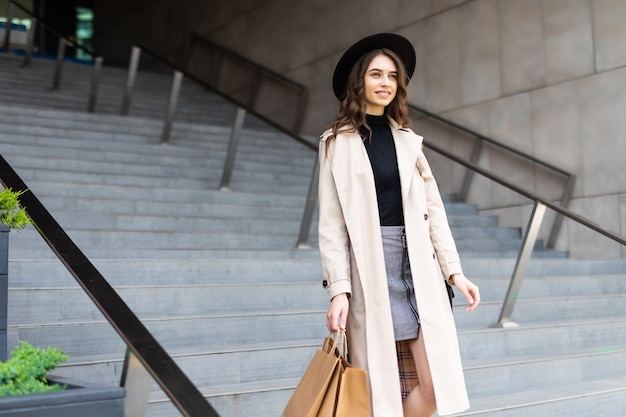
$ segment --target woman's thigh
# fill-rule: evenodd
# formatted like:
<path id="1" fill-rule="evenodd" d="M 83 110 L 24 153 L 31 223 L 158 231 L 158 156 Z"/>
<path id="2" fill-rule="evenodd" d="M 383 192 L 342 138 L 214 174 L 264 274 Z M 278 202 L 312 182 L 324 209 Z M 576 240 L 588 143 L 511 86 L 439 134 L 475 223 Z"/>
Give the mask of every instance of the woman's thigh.
<path id="1" fill-rule="evenodd" d="M 425 394 L 434 396 L 434 392 L 431 374 L 423 339 L 420 328 L 418 338 L 407 341 L 410 350 L 413 356 L 414 361 L 418 378 L 419 389 Z"/>

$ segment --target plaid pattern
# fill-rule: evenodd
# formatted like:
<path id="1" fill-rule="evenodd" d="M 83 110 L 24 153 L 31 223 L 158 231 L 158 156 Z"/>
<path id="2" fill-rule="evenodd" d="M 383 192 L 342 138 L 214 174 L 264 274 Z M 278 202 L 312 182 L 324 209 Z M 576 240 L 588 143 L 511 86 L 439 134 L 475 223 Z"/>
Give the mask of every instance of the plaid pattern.
<path id="1" fill-rule="evenodd" d="M 403 401 L 408 395 L 418 384 L 418 378 L 414 360 L 406 340 L 396 341 L 397 360 L 398 360 L 399 374 L 402 397 Z"/>

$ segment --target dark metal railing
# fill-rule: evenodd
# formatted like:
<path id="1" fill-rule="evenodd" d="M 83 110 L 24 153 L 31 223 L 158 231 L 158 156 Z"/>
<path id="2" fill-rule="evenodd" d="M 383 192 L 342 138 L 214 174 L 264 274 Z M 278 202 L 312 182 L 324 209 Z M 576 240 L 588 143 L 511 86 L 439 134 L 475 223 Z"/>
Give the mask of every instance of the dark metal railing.
<path id="1" fill-rule="evenodd" d="M 134 388 L 128 384 L 134 379 L 127 375 L 136 369 L 127 365 L 133 355 L 154 379 L 184 416 L 195 417 L 219 417 L 219 415 L 138 318 L 102 275 L 77 246 L 3 157 L 0 155 L 0 180 L 5 187 L 23 193 L 19 198 L 20 204 L 26 211 L 37 231 L 106 318 L 126 344 L 131 355 L 127 355 L 124 376 L 128 397 Z"/>
<path id="2" fill-rule="evenodd" d="M 417 106 L 409 104 L 409 108 L 447 127 L 449 127 L 475 138 L 474 144 L 469 161 L 474 164 L 478 163 L 485 144 L 499 149 L 518 158 L 525 160 L 536 166 L 542 167 L 565 179 L 565 181 L 560 201 L 561 206 L 567 208 L 570 202 L 576 178 L 574 174 L 564 170 L 552 164 L 546 162 L 526 153 L 485 136 L 479 133 Z M 563 217 L 558 214 L 554 220 L 549 236 L 546 243 L 546 248 L 554 248 L 562 225 Z M 458 196 L 461 201 L 466 201 L 468 197 L 474 174 L 473 170 L 467 170 L 462 183 Z"/>
<path id="3" fill-rule="evenodd" d="M 260 65 L 243 56 L 220 45 L 194 32 L 188 32 L 186 37 L 181 66 L 195 75 L 213 88 L 245 104 L 249 109 L 253 109 L 296 134 L 300 132 L 308 99 L 308 88 L 278 73 Z M 264 110 L 280 101 L 284 102 L 279 112 Z M 275 95 L 278 90 L 281 94 L 279 101 Z M 292 96 L 290 101 L 293 105 L 287 105 L 288 97 Z M 264 93 L 270 96 L 265 98 Z"/>
<path id="4" fill-rule="evenodd" d="M 514 327 L 518 325 L 511 320 L 512 313 L 519 294 L 525 271 L 532 254 L 546 209 L 551 209 L 559 215 L 570 219 L 613 240 L 622 245 L 626 245 L 626 238 L 603 228 L 594 222 L 546 199 L 533 192 L 518 186 L 507 180 L 473 163 L 453 154 L 438 146 L 425 141 L 424 146 L 480 175 L 489 179 L 533 201 L 533 209 L 523 236 L 521 245 L 506 295 L 497 321 L 489 327 Z"/>
<path id="5" fill-rule="evenodd" d="M 154 59 L 171 68 L 173 72 L 180 72 L 185 77 L 190 79 L 240 108 L 251 114 L 269 126 L 275 129 L 308 148 L 317 152 L 317 145 L 312 143 L 302 136 L 293 132 L 290 128 L 286 127 L 271 119 L 254 108 L 250 108 L 247 104 L 221 91 L 217 90 L 205 81 L 199 76 L 175 63 L 163 57 L 146 46 L 141 44 L 133 48 L 132 54 L 136 54 L 139 58 L 141 51 L 149 55 Z M 137 71 L 130 68 L 129 73 Z M 139 59 L 137 57 L 137 63 L 134 65 L 138 65 Z"/>

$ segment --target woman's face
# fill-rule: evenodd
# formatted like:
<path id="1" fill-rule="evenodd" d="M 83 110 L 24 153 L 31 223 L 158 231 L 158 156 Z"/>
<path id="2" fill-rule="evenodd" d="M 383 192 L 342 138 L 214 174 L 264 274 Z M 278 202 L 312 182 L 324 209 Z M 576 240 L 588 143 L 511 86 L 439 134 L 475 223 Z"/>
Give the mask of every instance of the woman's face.
<path id="1" fill-rule="evenodd" d="M 382 54 L 376 56 L 370 63 L 365 73 L 364 78 L 366 113 L 372 115 L 383 115 L 385 107 L 391 103 L 396 96 L 397 88 L 397 70 L 394 61 L 386 55 Z"/>

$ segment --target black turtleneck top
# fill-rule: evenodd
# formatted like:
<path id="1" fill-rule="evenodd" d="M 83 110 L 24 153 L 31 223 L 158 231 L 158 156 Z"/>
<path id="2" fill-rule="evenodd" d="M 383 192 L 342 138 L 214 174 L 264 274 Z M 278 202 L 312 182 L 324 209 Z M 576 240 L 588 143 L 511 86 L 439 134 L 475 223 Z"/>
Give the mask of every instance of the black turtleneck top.
<path id="1" fill-rule="evenodd" d="M 393 226 L 404 225 L 401 188 L 395 145 L 390 127 L 386 115 L 378 116 L 366 115 L 366 121 L 371 130 L 371 136 L 366 127 L 362 126 L 359 130 L 369 157 L 375 181 L 379 212 L 381 226 Z"/>

